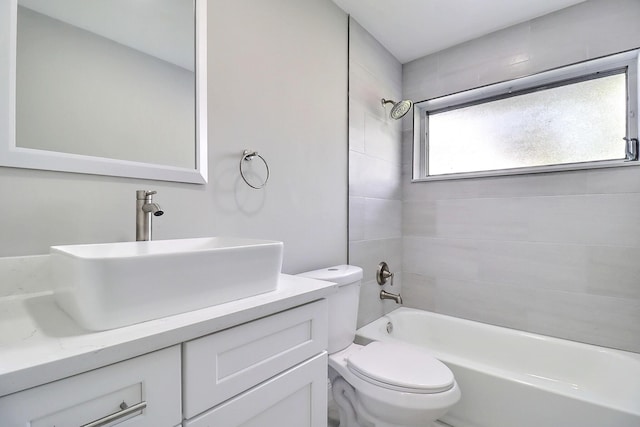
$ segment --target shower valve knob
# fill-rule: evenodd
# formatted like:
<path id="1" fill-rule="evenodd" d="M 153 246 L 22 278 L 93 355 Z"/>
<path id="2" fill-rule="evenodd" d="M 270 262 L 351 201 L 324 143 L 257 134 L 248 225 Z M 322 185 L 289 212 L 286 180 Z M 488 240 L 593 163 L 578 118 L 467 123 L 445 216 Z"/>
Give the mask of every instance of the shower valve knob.
<path id="1" fill-rule="evenodd" d="M 377 282 L 381 286 L 385 284 L 389 280 L 391 281 L 391 285 L 393 285 L 393 279 L 394 273 L 390 272 L 390 270 L 387 263 L 383 261 L 379 263 L 376 276 Z"/>

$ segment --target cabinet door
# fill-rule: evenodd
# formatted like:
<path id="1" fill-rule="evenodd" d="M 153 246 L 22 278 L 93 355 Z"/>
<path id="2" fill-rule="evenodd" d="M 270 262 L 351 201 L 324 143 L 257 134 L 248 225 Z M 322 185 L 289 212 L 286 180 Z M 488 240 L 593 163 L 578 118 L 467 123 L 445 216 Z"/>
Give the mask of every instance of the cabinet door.
<path id="1" fill-rule="evenodd" d="M 327 427 L 327 354 L 323 353 L 271 379 L 199 416 L 184 422 L 184 427 L 263 427 L 267 426 L 290 427 Z"/>
<path id="2" fill-rule="evenodd" d="M 115 420 L 99 425 L 114 426 L 121 423 L 129 427 L 155 427 L 175 425 L 181 422 L 181 379 L 180 346 L 176 346 L 131 359 L 0 398 L 0 427 L 78 427 L 114 414 Z"/>
<path id="3" fill-rule="evenodd" d="M 326 350 L 327 346 L 327 300 L 320 300 L 225 330 L 185 343 L 183 349 L 184 370 L 183 375 L 184 397 L 183 408 L 185 418 L 190 418 L 229 399 L 282 372 Z"/>

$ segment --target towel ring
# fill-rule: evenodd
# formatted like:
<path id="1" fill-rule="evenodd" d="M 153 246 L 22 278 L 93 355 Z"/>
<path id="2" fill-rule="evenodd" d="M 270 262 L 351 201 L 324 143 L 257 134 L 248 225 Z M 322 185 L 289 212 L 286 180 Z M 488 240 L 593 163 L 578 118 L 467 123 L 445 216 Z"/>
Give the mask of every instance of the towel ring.
<path id="1" fill-rule="evenodd" d="M 261 189 L 265 187 L 268 181 L 270 174 L 269 166 L 264 158 L 255 151 L 245 149 L 241 158 L 239 166 L 240 173 L 242 178 L 245 182 L 249 186 L 254 189 Z M 264 163 L 267 173 L 263 183 L 261 185 L 257 186 L 249 182 L 245 175 L 243 168 L 244 162 L 252 161 L 256 157 L 260 159 Z"/>

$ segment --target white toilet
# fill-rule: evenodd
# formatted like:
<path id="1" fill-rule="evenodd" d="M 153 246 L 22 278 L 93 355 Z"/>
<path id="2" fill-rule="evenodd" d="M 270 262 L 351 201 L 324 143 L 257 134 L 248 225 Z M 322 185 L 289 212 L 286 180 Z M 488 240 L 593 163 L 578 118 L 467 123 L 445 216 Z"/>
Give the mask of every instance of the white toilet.
<path id="1" fill-rule="evenodd" d="M 299 276 L 334 282 L 339 285 L 339 292 L 328 298 L 329 314 L 329 376 L 331 381 L 333 397 L 338 405 L 340 414 L 340 427 L 431 427 L 434 421 L 443 415 L 460 399 L 461 393 L 451 371 L 442 363 L 422 349 L 408 344 L 385 342 L 374 342 L 364 346 L 353 343 L 356 330 L 360 285 L 363 273 L 360 267 L 342 265 L 303 273 Z"/>

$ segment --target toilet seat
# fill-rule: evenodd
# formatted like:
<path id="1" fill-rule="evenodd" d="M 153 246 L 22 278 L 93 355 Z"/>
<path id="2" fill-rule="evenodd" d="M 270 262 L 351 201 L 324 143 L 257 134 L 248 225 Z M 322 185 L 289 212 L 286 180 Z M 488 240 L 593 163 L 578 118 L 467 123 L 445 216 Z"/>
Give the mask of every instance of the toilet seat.
<path id="1" fill-rule="evenodd" d="M 453 374 L 446 366 L 423 349 L 406 343 L 386 342 L 373 342 L 348 355 L 346 359 L 348 370 L 361 379 L 377 386 L 397 391 L 408 393 L 429 394 L 445 392 L 453 388 L 455 383 Z"/>

